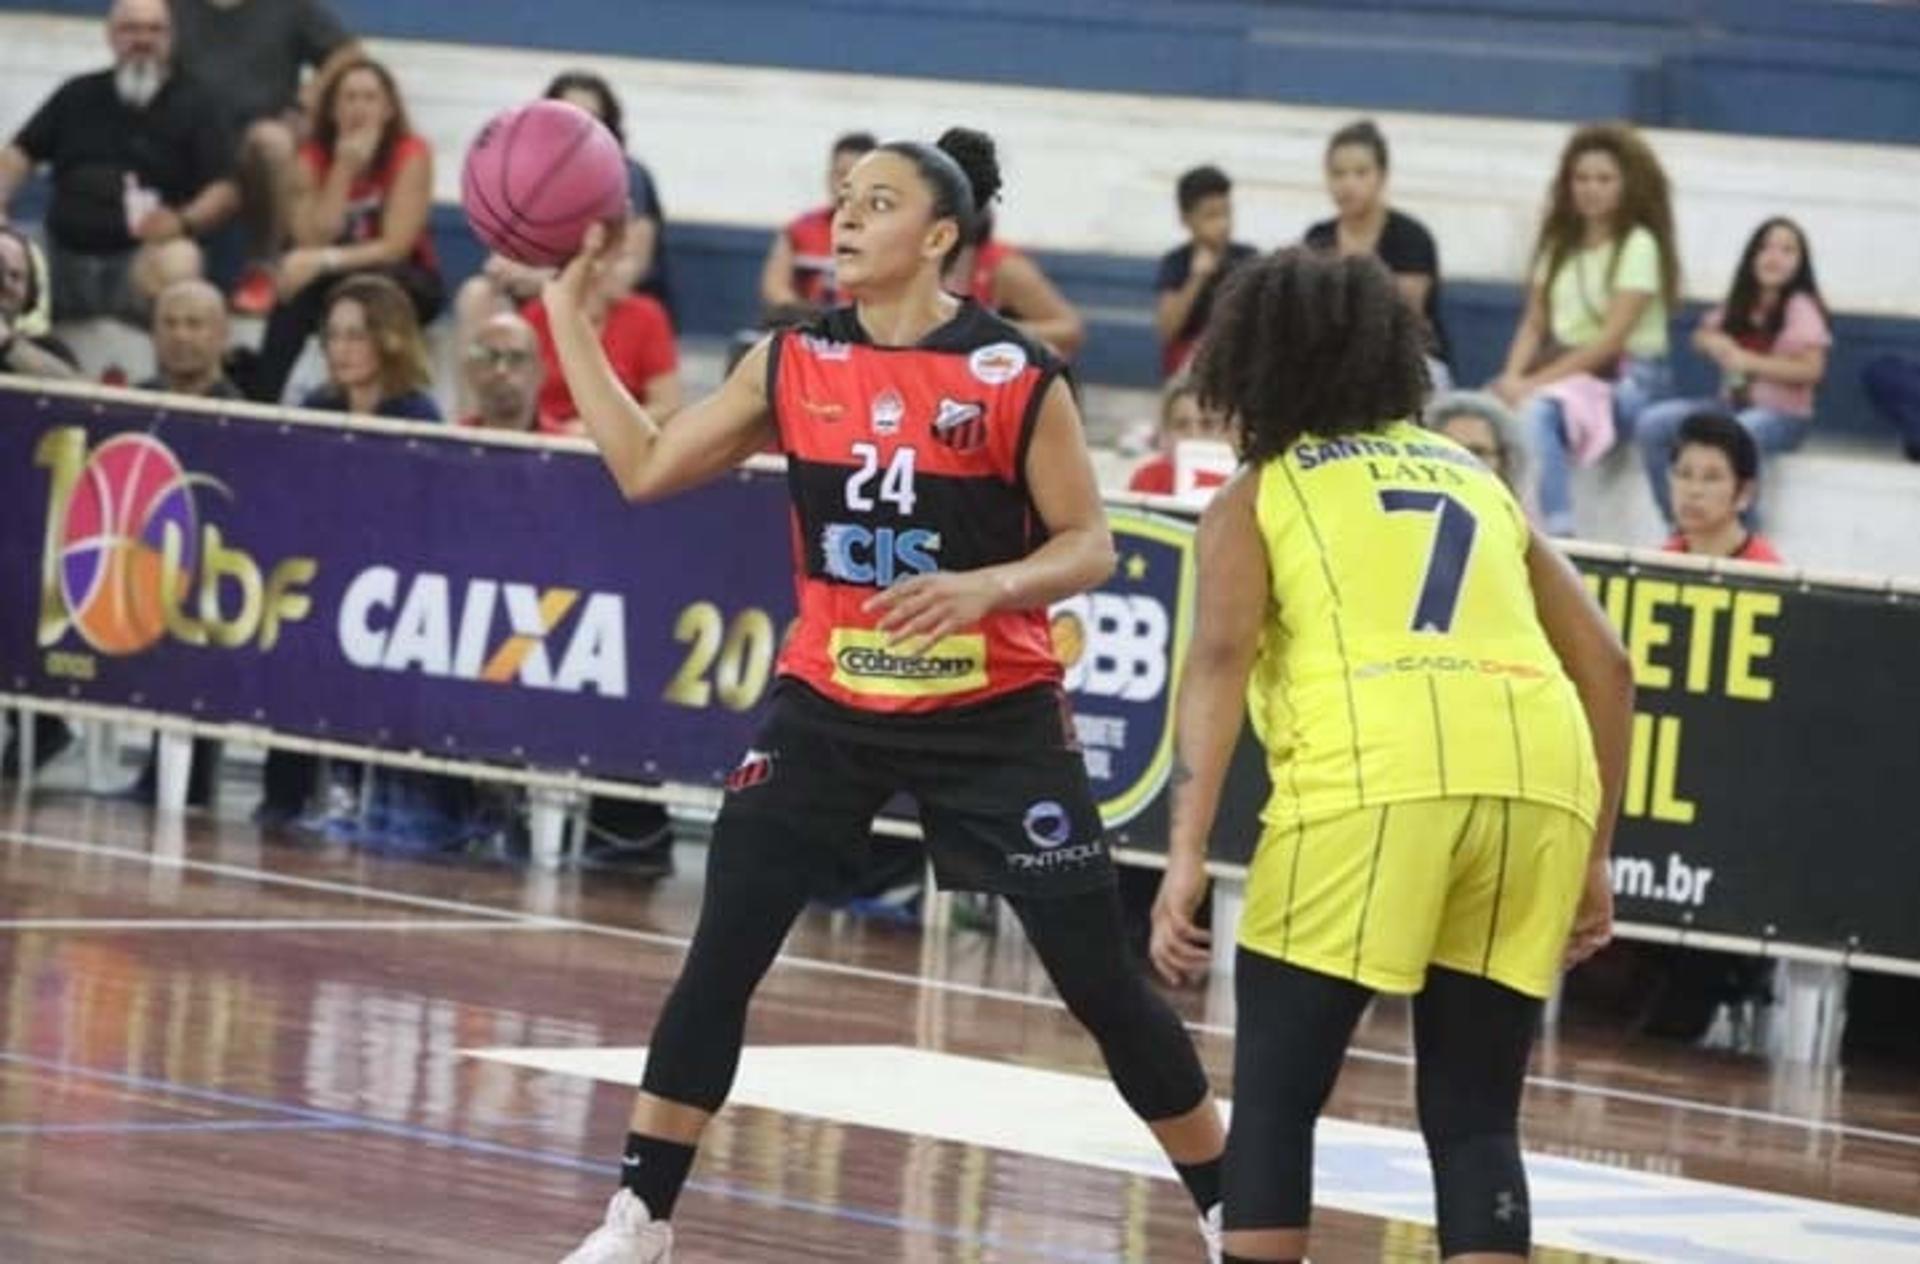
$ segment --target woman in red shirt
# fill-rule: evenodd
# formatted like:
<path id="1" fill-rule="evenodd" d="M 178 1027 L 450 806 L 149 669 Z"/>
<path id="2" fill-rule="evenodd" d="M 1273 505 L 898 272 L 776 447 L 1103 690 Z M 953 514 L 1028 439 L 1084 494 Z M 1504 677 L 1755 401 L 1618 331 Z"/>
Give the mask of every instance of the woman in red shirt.
<path id="1" fill-rule="evenodd" d="M 279 302 L 269 317 L 250 392 L 255 399 L 277 402 L 309 336 L 317 329 L 325 297 L 335 281 L 347 275 L 371 272 L 387 275 L 409 296 L 421 326 L 432 320 L 444 306 L 445 292 L 428 229 L 433 183 L 433 158 L 427 143 L 413 132 L 395 80 L 385 65 L 364 56 L 348 62 L 330 79 L 317 105 L 314 137 L 300 148 L 296 169 L 293 215 L 294 248 L 281 263 L 278 280 Z"/>
<path id="2" fill-rule="evenodd" d="M 835 284 L 831 240 L 831 227 L 838 190 L 860 158 L 878 146 L 872 133 L 850 132 L 837 138 L 831 150 L 827 184 L 828 202 L 798 215 L 773 237 L 764 262 L 760 287 L 763 312 L 772 312 L 803 305 L 821 310 L 835 305 L 841 300 Z"/>
<path id="3" fill-rule="evenodd" d="M 619 268 L 603 268 L 587 292 L 582 314 L 599 335 L 600 345 L 620 384 L 656 418 L 663 421 L 679 410 L 682 400 L 675 336 L 668 313 L 655 298 L 625 289 Z M 538 401 L 537 430 L 550 434 L 582 434 L 579 411 L 561 368 L 545 298 L 536 298 L 521 311 L 537 335 L 545 375 Z"/>
<path id="4" fill-rule="evenodd" d="M 1085 321 L 1032 258 L 1014 246 L 995 238 L 992 213 L 983 214 L 972 241 L 963 247 L 946 272 L 946 289 L 957 297 L 970 298 L 984 308 L 1009 318 L 1023 333 L 1042 342 L 1059 355 L 1072 358 L 1085 341 Z"/>

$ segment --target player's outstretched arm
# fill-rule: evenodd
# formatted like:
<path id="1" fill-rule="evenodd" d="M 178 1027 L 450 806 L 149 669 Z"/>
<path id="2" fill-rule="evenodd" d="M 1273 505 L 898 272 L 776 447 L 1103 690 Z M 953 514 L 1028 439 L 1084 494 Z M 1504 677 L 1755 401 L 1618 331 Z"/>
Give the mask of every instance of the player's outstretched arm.
<path id="1" fill-rule="evenodd" d="M 1266 549 L 1255 517 L 1258 469 L 1241 470 L 1209 505 L 1201 520 L 1196 541 L 1198 572 L 1194 626 L 1176 701 L 1176 756 L 1167 871 L 1153 909 L 1149 954 L 1157 971 L 1171 983 L 1202 976 L 1210 960 L 1210 936 L 1192 920 L 1205 889 L 1208 843 L 1227 770 L 1246 715 L 1248 681 L 1271 607 Z"/>
<path id="2" fill-rule="evenodd" d="M 772 413 L 766 394 L 767 343 L 763 342 L 744 358 L 718 391 L 677 414 L 667 425 L 656 421 L 616 377 L 587 314 L 590 290 L 600 282 L 611 250 L 603 225 L 593 226 L 579 255 L 544 288 L 544 297 L 562 370 L 581 418 L 625 498 L 635 502 L 658 499 L 711 480 L 766 446 L 773 437 Z"/>

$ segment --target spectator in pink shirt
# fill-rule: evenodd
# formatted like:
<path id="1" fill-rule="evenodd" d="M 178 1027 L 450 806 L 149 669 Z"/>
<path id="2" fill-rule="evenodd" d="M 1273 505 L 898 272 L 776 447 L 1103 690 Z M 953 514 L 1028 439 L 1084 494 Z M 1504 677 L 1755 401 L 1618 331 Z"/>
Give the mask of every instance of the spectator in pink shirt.
<path id="1" fill-rule="evenodd" d="M 1720 367 L 1722 387 L 1718 406 L 1731 413 L 1752 436 L 1762 455 L 1791 451 L 1802 445 L 1813 422 L 1815 389 L 1825 374 L 1832 337 L 1826 308 L 1817 288 L 1807 237 L 1797 224 L 1777 216 L 1762 223 L 1747 244 L 1727 300 L 1703 317 L 1693 337 L 1693 347 Z M 1676 399 L 1652 406 L 1638 419 L 1636 436 L 1650 484 L 1665 521 L 1674 521 L 1668 476 L 1676 437 L 1687 416 L 1714 406 L 1714 401 Z"/>

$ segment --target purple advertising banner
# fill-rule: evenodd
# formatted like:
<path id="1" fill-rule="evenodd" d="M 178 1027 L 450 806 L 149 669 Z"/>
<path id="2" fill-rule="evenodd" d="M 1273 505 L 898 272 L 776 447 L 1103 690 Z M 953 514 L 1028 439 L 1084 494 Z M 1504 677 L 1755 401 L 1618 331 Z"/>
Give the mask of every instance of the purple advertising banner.
<path id="1" fill-rule="evenodd" d="M 482 441 L 460 432 L 170 408 L 151 399 L 0 387 L 0 694 L 68 698 L 365 747 L 610 779 L 717 787 L 749 745 L 793 605 L 787 496 L 777 473 L 742 471 L 654 506 L 627 505 L 591 451 Z M 1910 649 L 1920 636 L 1920 589 L 1812 583 L 1790 574 L 1711 574 L 1647 556 L 1593 556 L 1580 567 L 1631 648 L 1640 691 L 1624 812 L 1611 868 L 1622 917 L 1637 923 L 1920 962 L 1910 903 L 1920 869 L 1905 839 L 1920 684 Z M 1113 507 L 1119 566 L 1105 586 L 1055 605 L 1051 622 L 1094 792 L 1121 848 L 1164 851 L 1175 695 L 1193 601 L 1192 519 Z M 1212 854 L 1230 865 L 1251 859 L 1269 789 L 1261 750 L 1243 736 L 1224 793 Z"/>
<path id="2" fill-rule="evenodd" d="M 743 473 L 656 507 L 626 505 L 593 454 L 299 423 L 0 389 L 0 687 L 12 692 L 69 697 L 392 749 L 622 777 L 716 783 L 746 746 L 792 606 L 787 516 L 777 476 Z"/>

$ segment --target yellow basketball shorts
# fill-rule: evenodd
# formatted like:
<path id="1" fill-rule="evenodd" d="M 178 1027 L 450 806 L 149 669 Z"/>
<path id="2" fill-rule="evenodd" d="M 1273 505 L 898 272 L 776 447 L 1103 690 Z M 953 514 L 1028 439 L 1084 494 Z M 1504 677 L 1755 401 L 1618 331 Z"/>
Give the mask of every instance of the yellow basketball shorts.
<path id="1" fill-rule="evenodd" d="M 1429 964 L 1486 978 L 1531 996 L 1546 997 L 1554 987 L 1584 879 L 1593 830 L 1577 816 L 1559 807 L 1511 799 L 1465 797 L 1395 803 L 1267 829 L 1252 860 L 1238 941 L 1246 949 L 1388 993 L 1411 994 L 1423 988 Z"/>

